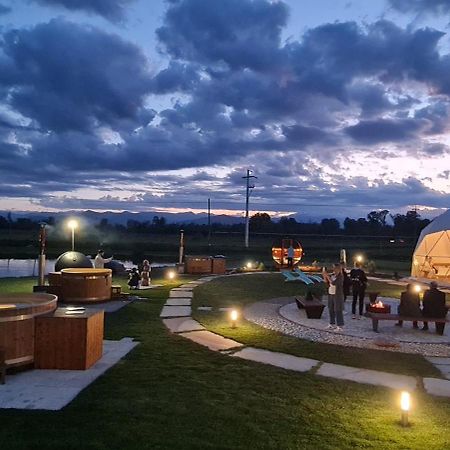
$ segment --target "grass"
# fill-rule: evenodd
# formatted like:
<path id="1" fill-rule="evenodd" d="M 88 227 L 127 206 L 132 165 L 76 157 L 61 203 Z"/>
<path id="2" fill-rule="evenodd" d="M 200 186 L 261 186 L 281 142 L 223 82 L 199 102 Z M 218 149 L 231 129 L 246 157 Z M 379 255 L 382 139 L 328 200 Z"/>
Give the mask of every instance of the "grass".
<path id="1" fill-rule="evenodd" d="M 106 337 L 112 339 L 130 336 L 140 340 L 140 345 L 118 364 L 81 393 L 74 401 L 61 411 L 28 411 L 0 410 L 0 448 L 9 450 L 92 449 L 261 449 L 419 449 L 440 450 L 450 447 L 448 428 L 450 402 L 418 393 L 414 395 L 414 409 L 411 415 L 412 427 L 405 429 L 399 427 L 398 393 L 385 389 L 331 380 L 307 374 L 300 374 L 256 363 L 243 361 L 212 352 L 166 330 L 158 316 L 170 286 L 144 292 L 150 300 L 133 303 L 116 313 L 106 316 Z M 30 280 L 15 281 L 15 292 L 27 287 Z M 0 280 L 0 289 L 4 292 L 12 280 Z"/>
<path id="2" fill-rule="evenodd" d="M 287 297 L 303 294 L 306 288 L 303 284 L 291 283 L 285 283 L 280 274 L 260 274 L 256 275 L 221 278 L 196 288 L 193 304 L 194 317 L 210 330 L 248 345 L 312 358 L 327 362 L 342 364 L 357 367 L 384 371 L 408 375 L 440 377 L 440 372 L 422 356 L 418 355 L 379 350 L 365 349 L 313 342 L 292 337 L 264 328 L 242 319 L 238 328 L 232 329 L 228 319 L 224 313 L 216 312 L 208 313 L 196 310 L 196 306 L 207 305 L 215 307 L 235 307 L 240 308 L 257 301 L 280 297 Z M 384 295 L 399 297 L 400 290 L 398 286 L 392 287 L 385 283 L 373 282 L 370 288 L 379 291 Z"/>

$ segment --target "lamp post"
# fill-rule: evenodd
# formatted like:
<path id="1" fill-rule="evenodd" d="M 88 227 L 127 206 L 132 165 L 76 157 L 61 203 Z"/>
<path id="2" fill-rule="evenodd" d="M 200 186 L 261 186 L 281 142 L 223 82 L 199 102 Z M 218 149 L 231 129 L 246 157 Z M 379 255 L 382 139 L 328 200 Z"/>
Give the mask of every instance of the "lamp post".
<path id="1" fill-rule="evenodd" d="M 75 230 L 78 226 L 78 222 L 77 221 L 72 219 L 73 220 L 69 220 L 67 224 L 68 226 L 71 230 L 72 249 L 72 253 L 74 250 L 74 246 Z"/>

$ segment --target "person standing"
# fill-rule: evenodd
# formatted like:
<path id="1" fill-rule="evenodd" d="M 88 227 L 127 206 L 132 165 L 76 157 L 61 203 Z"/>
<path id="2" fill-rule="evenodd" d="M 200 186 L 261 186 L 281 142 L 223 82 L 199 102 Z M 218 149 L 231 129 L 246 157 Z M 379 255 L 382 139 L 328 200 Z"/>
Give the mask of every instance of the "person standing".
<path id="1" fill-rule="evenodd" d="M 364 302 L 365 293 L 367 285 L 367 276 L 362 268 L 362 264 L 358 262 L 355 262 L 355 266 L 350 272 L 350 278 L 351 282 L 353 299 L 352 304 L 352 318 L 356 320 L 356 305 L 359 300 L 359 320 L 363 314 Z"/>
<path id="2" fill-rule="evenodd" d="M 343 312 L 344 306 L 343 276 L 342 271 L 341 264 L 333 264 L 333 273 L 330 277 L 324 269 L 323 276 L 329 287 L 328 290 L 328 298 L 329 318 L 330 322 L 326 329 L 333 329 L 337 331 L 341 331 L 344 324 Z"/>
<path id="3" fill-rule="evenodd" d="M 144 260 L 143 262 L 141 276 L 141 286 L 145 286 L 146 287 L 150 286 L 151 282 L 151 277 L 150 272 L 151 274 L 151 268 L 150 263 L 148 260 Z"/>
<path id="4" fill-rule="evenodd" d="M 112 255 L 110 258 L 104 258 L 104 251 L 101 249 L 99 249 L 96 256 L 94 260 L 94 268 L 100 269 L 104 268 L 104 264 L 112 261 L 113 257 Z"/>
<path id="5" fill-rule="evenodd" d="M 288 266 L 292 271 L 293 269 L 294 251 L 294 249 L 292 245 L 292 243 L 287 250 L 287 262 Z"/>
<path id="6" fill-rule="evenodd" d="M 428 317 L 439 318 L 445 318 L 447 314 L 447 309 L 445 299 L 445 293 L 438 289 L 438 285 L 434 280 L 430 284 L 430 288 L 424 292 L 423 297 L 422 303 L 423 307 L 422 310 L 422 314 L 424 318 Z M 439 323 L 435 322 L 436 333 L 442 335 L 444 331 L 445 323 Z M 422 330 L 428 330 L 428 322 L 424 320 Z"/>
<path id="7" fill-rule="evenodd" d="M 418 293 L 414 291 L 414 288 L 413 284 L 409 283 L 405 291 L 401 293 L 400 304 L 398 308 L 398 313 L 400 316 L 415 317 L 420 318 L 422 314 L 420 308 L 420 297 Z M 395 325 L 400 327 L 403 325 L 403 321 L 399 320 Z M 418 329 L 418 321 L 413 321 L 413 327 Z"/>

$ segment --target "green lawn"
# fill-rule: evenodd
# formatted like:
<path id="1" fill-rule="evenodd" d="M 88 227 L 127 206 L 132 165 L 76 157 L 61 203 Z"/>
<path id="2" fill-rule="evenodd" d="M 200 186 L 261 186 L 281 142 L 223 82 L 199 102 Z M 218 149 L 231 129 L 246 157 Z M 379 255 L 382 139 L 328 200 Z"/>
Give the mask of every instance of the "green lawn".
<path id="1" fill-rule="evenodd" d="M 321 449 L 418 449 L 441 450 L 450 447 L 448 428 L 450 402 L 421 394 L 415 394 L 411 428 L 403 429 L 399 426 L 398 393 L 390 390 L 331 380 L 307 374 L 300 374 L 268 366 L 236 359 L 212 352 L 166 330 L 158 316 L 168 292 L 168 286 L 145 292 L 150 301 L 135 302 L 118 312 L 106 317 L 106 337 L 112 340 L 131 335 L 142 343 L 123 360 L 85 390 L 69 405 L 60 412 L 0 410 L 0 449 L 77 449 Z M 11 280 L 0 280 L 0 289 L 5 293 Z M 31 280 L 22 280 L 16 284 L 15 290 L 28 286 Z"/>
<path id="2" fill-rule="evenodd" d="M 285 283 L 281 274 L 252 274 L 254 275 L 220 278 L 196 288 L 193 303 L 193 313 L 196 319 L 212 331 L 249 345 L 316 359 L 327 362 L 343 364 L 358 367 L 417 376 L 429 376 L 440 377 L 439 371 L 422 356 L 381 350 L 373 350 L 318 343 L 287 336 L 277 332 L 269 330 L 242 319 L 238 328 L 231 329 L 227 314 L 219 312 L 207 312 L 197 311 L 197 306 L 208 305 L 216 308 L 231 306 L 239 308 L 257 301 L 274 298 L 294 296 L 305 292 L 305 284 L 293 282 Z M 379 282 L 371 282 L 370 290 L 380 291 L 381 295 L 399 297 L 401 291 L 399 287 Z M 320 291 L 320 286 L 314 288 Z"/>

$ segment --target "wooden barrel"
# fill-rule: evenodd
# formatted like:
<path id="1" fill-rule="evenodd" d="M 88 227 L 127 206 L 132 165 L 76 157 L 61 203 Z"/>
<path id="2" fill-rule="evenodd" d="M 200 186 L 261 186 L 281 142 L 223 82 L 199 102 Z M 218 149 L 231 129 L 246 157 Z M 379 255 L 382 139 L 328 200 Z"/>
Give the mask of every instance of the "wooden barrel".
<path id="1" fill-rule="evenodd" d="M 32 364 L 34 360 L 35 318 L 35 317 L 41 315 L 53 312 L 57 306 L 57 296 L 49 294 L 2 294 L 0 297 L 0 345 L 5 351 L 6 366 L 11 367 L 24 366 Z"/>
<path id="2" fill-rule="evenodd" d="M 107 301 L 111 299 L 112 273 L 111 269 L 77 268 L 70 269 L 61 269 L 61 276 L 62 301 L 73 303 L 91 303 Z"/>
<path id="3" fill-rule="evenodd" d="M 61 284 L 61 272 L 49 272 L 47 278 L 48 276 L 48 282 L 50 286 L 60 286 Z"/>

